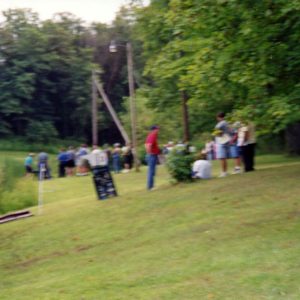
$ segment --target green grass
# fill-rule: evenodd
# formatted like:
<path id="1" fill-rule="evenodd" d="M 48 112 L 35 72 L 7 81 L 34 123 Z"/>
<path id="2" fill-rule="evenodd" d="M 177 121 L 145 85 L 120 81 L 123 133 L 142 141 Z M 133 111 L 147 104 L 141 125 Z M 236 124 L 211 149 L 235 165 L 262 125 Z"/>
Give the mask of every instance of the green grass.
<path id="1" fill-rule="evenodd" d="M 44 183 L 44 205 L 42 215 L 0 225 L 0 299 L 71 299 L 201 299 L 300 299 L 300 267 L 299 263 L 300 249 L 300 159 L 280 156 L 262 156 L 257 159 L 258 167 L 256 172 L 188 184 L 170 185 L 168 175 L 163 167 L 159 168 L 157 178 L 157 190 L 150 192 L 145 191 L 146 168 L 141 173 L 119 174 L 114 177 L 120 196 L 106 201 L 97 201 L 91 177 L 55 179 Z M 214 166 L 214 174 L 218 175 L 219 167 L 217 162 Z M 37 208 L 33 206 L 32 211 L 37 214 Z"/>
<path id="2" fill-rule="evenodd" d="M 0 214 L 3 214 L 7 212 L 21 209 L 25 207 L 31 206 L 37 203 L 36 182 L 33 181 L 32 178 L 24 178 L 24 171 L 23 160 L 22 163 L 15 157 L 3 155 L 0 160 Z"/>

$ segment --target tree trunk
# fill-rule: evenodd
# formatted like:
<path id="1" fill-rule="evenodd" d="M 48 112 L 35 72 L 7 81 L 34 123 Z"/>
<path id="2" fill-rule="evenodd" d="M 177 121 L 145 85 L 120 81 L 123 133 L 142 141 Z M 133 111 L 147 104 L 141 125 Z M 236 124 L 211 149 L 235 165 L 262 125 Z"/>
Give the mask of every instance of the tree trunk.
<path id="1" fill-rule="evenodd" d="M 182 104 L 182 111 L 183 121 L 183 125 L 184 133 L 183 131 L 184 142 L 186 142 L 186 143 L 190 141 L 189 124 L 189 123 L 188 105 L 187 104 L 188 100 L 188 96 L 185 90 L 181 92 Z"/>
<path id="2" fill-rule="evenodd" d="M 285 136 L 287 147 L 288 152 L 291 154 L 295 154 L 300 155 L 300 122 L 298 122 L 296 123 L 288 126 L 288 127 L 285 132 Z"/>

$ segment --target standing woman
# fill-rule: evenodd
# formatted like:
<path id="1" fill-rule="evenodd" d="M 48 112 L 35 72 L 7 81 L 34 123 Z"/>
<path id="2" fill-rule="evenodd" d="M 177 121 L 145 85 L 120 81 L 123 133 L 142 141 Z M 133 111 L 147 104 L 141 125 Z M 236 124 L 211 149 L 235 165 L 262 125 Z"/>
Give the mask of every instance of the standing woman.
<path id="1" fill-rule="evenodd" d="M 160 150 L 158 144 L 158 137 L 159 127 L 155 125 L 154 125 L 150 128 L 150 132 L 147 136 L 145 143 L 145 148 L 147 155 L 148 172 L 147 175 L 147 189 L 151 191 L 154 187 L 154 181 L 156 173 L 156 166 L 158 162 L 158 155 L 160 154 Z"/>
<path id="2" fill-rule="evenodd" d="M 251 122 L 247 122 L 247 128 L 245 145 L 243 148 L 243 152 L 245 168 L 245 172 L 255 171 L 254 167 L 255 161 L 254 163 L 255 151 L 256 143 L 255 128 L 254 124 Z"/>
<path id="3" fill-rule="evenodd" d="M 220 160 L 221 166 L 221 173 L 218 177 L 225 177 L 228 175 L 227 170 L 227 159 L 229 155 L 229 144 L 230 140 L 231 140 L 229 127 L 227 122 L 225 119 L 225 113 L 223 112 L 219 112 L 216 117 L 218 122 L 215 127 L 215 130 L 219 132 L 218 133 L 216 137 L 216 159 Z"/>
<path id="4" fill-rule="evenodd" d="M 231 128 L 230 129 L 231 140 L 230 140 L 229 144 L 229 148 L 230 158 L 233 159 L 234 159 L 235 163 L 233 174 L 237 174 L 241 173 L 241 154 L 239 150 L 238 143 L 238 131 L 241 126 L 240 122 L 235 122 Z"/>

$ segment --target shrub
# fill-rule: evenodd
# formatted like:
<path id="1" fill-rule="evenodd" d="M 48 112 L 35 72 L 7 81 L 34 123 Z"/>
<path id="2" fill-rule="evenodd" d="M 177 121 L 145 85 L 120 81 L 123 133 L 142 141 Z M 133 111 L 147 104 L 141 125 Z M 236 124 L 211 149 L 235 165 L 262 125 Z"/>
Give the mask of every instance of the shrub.
<path id="1" fill-rule="evenodd" d="M 146 154 L 147 156 L 146 151 L 144 147 L 142 147 L 138 149 L 138 156 L 139 160 L 142 165 L 147 165 L 146 156 Z"/>
<path id="2" fill-rule="evenodd" d="M 185 151 L 179 151 L 175 149 L 174 150 L 170 152 L 167 156 L 166 165 L 169 172 L 172 177 L 178 182 L 187 182 L 192 181 L 191 170 L 191 165 L 194 159 L 193 155 L 190 154 Z"/>

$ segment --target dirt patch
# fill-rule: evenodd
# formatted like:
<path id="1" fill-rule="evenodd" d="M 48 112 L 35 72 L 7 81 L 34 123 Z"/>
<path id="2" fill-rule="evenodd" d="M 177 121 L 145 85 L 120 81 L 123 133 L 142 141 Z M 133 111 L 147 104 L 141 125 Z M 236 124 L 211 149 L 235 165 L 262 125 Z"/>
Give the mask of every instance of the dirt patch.
<path id="1" fill-rule="evenodd" d="M 300 216 L 300 211 L 293 211 L 288 214 L 288 219 L 290 219 L 299 218 Z"/>
<path id="2" fill-rule="evenodd" d="M 79 252 L 86 251 L 94 247 L 93 245 L 81 245 L 77 247 L 73 250 L 76 252 Z"/>
<path id="3" fill-rule="evenodd" d="M 38 263 L 49 259 L 66 255 L 69 252 L 54 252 L 47 255 L 38 257 L 34 257 L 30 259 L 13 264 L 5 266 L 5 268 L 10 269 L 22 268 L 26 268 Z"/>

